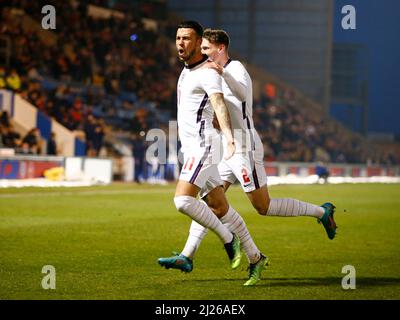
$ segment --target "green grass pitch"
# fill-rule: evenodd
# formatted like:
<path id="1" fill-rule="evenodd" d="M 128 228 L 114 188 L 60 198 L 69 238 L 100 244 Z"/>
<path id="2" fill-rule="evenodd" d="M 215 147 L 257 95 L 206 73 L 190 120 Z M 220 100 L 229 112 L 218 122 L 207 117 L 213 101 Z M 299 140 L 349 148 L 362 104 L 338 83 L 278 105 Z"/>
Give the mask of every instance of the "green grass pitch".
<path id="1" fill-rule="evenodd" d="M 183 249 L 190 223 L 189 218 L 176 211 L 173 202 L 174 186 L 156 186 L 125 184 L 115 184 L 108 186 L 81 188 L 64 188 L 46 189 L 32 188 L 0 190 L 0 299 L 155 299 L 160 300 L 179 299 L 252 299 L 259 300 L 282 299 L 400 299 L 400 185 L 368 184 L 274 186 L 270 187 L 271 197 L 290 197 L 319 204 L 329 200 L 337 205 L 336 221 L 339 227 L 337 237 L 332 241 L 328 239 L 323 228 L 315 219 L 307 217 L 290 218 L 266 217 L 257 215 L 239 187 L 235 186 L 228 192 L 228 200 L 242 214 L 259 248 L 270 257 L 271 265 L 263 274 L 263 279 L 254 287 L 243 287 L 247 274 L 247 262 L 244 258 L 239 270 L 231 271 L 222 244 L 214 233 L 209 233 L 203 242 L 194 261 L 194 270 L 188 274 L 161 268 L 156 262 L 158 257 L 170 255 L 171 251 Z M 41 285 L 43 265 L 53 265 L 56 270 L 56 290 L 44 290 Z M 344 274 L 341 269 L 346 265 L 353 265 L 356 271 L 356 289 L 344 290 L 341 285 Z"/>

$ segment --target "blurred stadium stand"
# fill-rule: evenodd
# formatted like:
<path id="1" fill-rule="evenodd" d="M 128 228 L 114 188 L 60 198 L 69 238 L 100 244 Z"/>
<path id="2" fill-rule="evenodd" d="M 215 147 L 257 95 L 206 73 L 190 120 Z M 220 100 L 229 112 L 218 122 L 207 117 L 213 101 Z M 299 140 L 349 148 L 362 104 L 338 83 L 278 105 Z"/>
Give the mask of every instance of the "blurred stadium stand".
<path id="1" fill-rule="evenodd" d="M 95 157 L 112 157 L 116 162 L 115 167 L 121 170 L 123 158 L 131 156 L 143 158 L 146 145 L 142 132 L 146 133 L 151 128 L 168 128 L 168 121 L 176 119 L 176 82 L 182 66 L 176 57 L 174 39 L 176 25 L 182 18 L 167 9 L 167 1 L 47 1 L 32 1 L 0 0 L 1 10 L 0 55 L 0 88 L 10 90 L 35 106 L 40 113 L 59 122 L 85 143 L 84 155 Z M 246 62 L 251 60 L 242 59 L 253 78 L 255 95 L 254 112 L 255 124 L 264 143 L 266 161 L 276 161 L 374 164 L 397 165 L 400 154 L 396 144 L 385 145 L 373 144 L 361 135 L 346 128 L 327 115 L 323 94 L 319 102 L 275 75 L 263 71 L 257 66 Z M 40 23 L 43 16 L 40 9 L 47 4 L 55 5 L 57 12 L 57 30 L 43 30 Z M 135 181 L 142 181 L 149 169 L 136 159 Z M 23 138 L 15 139 L 13 145 L 7 145 L 9 140 L 2 138 L 3 147 L 10 147 L 19 152 Z M 8 134 L 10 125 L 3 121 L 0 128 L 2 137 Z M 48 143 L 51 134 L 39 128 L 41 136 Z M 240 58 L 243 54 L 233 52 L 232 57 Z M 174 173 L 170 173 L 169 178 L 175 177 Z M 26 132 L 15 133 L 21 136 Z M 165 174 L 156 169 L 159 175 Z"/>

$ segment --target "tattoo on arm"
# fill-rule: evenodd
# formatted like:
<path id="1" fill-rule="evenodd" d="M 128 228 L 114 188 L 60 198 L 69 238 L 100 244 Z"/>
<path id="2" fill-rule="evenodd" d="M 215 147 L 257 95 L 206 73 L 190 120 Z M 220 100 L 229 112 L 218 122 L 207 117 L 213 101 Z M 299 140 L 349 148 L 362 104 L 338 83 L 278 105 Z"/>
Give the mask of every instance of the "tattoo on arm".
<path id="1" fill-rule="evenodd" d="M 214 110 L 218 120 L 221 130 L 224 134 L 226 136 L 227 140 L 233 140 L 232 127 L 229 112 L 225 103 L 222 93 L 215 93 L 210 96 L 210 102 Z"/>

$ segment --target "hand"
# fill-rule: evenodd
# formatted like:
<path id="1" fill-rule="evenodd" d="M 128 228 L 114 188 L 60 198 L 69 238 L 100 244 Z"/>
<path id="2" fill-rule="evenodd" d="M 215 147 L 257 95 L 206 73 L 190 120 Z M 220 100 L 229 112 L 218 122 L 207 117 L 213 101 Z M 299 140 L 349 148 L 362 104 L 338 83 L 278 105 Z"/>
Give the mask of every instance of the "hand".
<path id="1" fill-rule="evenodd" d="M 206 64 L 205 63 L 204 67 L 214 69 L 218 74 L 222 75 L 223 69 L 223 67 L 213 61 L 209 60 L 208 60 Z"/>
<path id="2" fill-rule="evenodd" d="M 236 148 L 234 140 L 232 140 L 227 142 L 227 146 L 226 157 L 225 155 L 224 160 L 227 160 L 231 158 L 234 154 L 236 150 Z"/>

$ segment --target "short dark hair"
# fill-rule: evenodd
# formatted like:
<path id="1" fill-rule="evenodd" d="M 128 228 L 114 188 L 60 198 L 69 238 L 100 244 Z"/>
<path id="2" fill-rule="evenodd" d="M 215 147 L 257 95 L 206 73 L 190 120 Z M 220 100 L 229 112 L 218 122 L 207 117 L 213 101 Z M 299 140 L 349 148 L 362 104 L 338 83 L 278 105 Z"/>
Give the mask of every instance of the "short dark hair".
<path id="1" fill-rule="evenodd" d="M 205 31 L 204 29 L 203 35 L 202 37 L 214 44 L 224 44 L 228 49 L 230 41 L 228 34 L 223 30 L 217 29 L 206 29 Z"/>
<path id="2" fill-rule="evenodd" d="M 179 24 L 177 28 L 190 28 L 194 30 L 195 30 L 196 34 L 200 37 L 202 37 L 203 33 L 203 27 L 197 21 L 193 21 L 189 20 L 187 21 L 183 21 Z"/>

